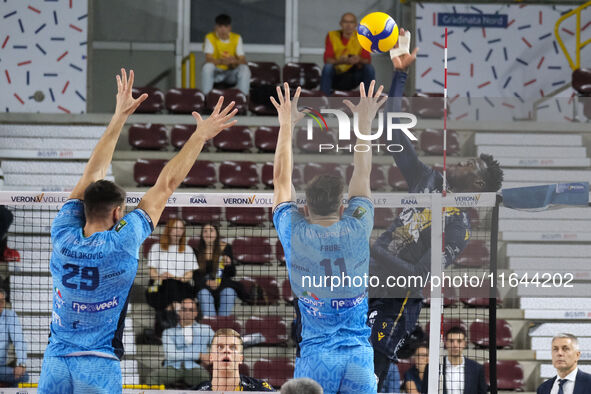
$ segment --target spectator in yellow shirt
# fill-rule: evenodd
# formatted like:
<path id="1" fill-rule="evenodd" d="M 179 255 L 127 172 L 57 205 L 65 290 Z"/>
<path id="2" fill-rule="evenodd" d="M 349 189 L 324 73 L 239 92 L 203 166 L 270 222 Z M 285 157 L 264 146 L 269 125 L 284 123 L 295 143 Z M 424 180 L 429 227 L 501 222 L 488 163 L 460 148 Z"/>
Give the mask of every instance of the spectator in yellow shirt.
<path id="1" fill-rule="evenodd" d="M 202 89 L 206 94 L 213 89 L 214 83 L 219 83 L 223 82 L 232 85 L 234 85 L 246 95 L 249 93 L 250 75 L 250 71 L 244 53 L 243 44 L 241 36 L 231 31 L 231 16 L 224 14 L 220 14 L 215 19 L 215 24 L 214 31 L 207 34 L 204 40 L 204 51 L 206 58 L 206 62 L 202 69 Z"/>

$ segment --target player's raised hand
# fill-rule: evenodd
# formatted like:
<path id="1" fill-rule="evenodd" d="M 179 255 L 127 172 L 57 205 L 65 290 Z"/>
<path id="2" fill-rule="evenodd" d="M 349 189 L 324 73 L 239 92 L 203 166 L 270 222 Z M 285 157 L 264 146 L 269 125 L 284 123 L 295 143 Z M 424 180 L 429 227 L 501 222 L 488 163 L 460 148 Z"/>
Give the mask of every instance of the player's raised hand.
<path id="1" fill-rule="evenodd" d="M 344 100 L 343 102 L 353 113 L 358 115 L 359 131 L 365 134 L 370 133 L 371 124 L 376 115 L 376 114 L 379 109 L 386 101 L 389 97 L 381 97 L 383 86 L 381 84 L 374 94 L 375 80 L 371 81 L 367 94 L 365 92 L 365 87 L 363 81 L 360 85 L 360 101 L 356 106 L 349 100 Z"/>
<path id="2" fill-rule="evenodd" d="M 123 67 L 121 70 L 121 75 L 116 75 L 117 84 L 116 109 L 115 113 L 121 115 L 128 116 L 132 114 L 144 100 L 148 99 L 148 94 L 145 93 L 136 99 L 133 98 L 132 93 L 134 78 L 134 71 L 130 70 L 128 79 L 126 71 Z"/>
<path id="3" fill-rule="evenodd" d="M 391 59 L 394 67 L 397 70 L 404 70 L 410 66 L 416 59 L 419 48 L 415 47 L 411 54 L 409 51 L 410 47 L 411 33 L 402 28 L 401 27 L 398 41 L 395 46 L 390 52 Z"/>
<path id="4" fill-rule="evenodd" d="M 279 100 L 279 104 L 274 97 L 270 97 L 271 102 L 278 112 L 278 119 L 280 124 L 286 124 L 295 125 L 299 120 L 303 118 L 304 113 L 297 111 L 297 105 L 301 91 L 301 87 L 297 88 L 292 101 L 290 97 L 290 89 L 288 83 L 284 82 L 284 91 L 282 92 L 281 88 L 277 85 L 277 95 Z"/>
<path id="5" fill-rule="evenodd" d="M 238 110 L 236 109 L 232 110 L 235 104 L 234 100 L 222 109 L 224 98 L 222 95 L 218 101 L 211 115 L 207 118 L 204 121 L 198 112 L 193 112 L 192 114 L 197 124 L 196 133 L 204 138 L 208 140 L 214 137 L 225 128 L 228 128 L 236 124 L 237 120 L 231 120 L 236 114 Z"/>

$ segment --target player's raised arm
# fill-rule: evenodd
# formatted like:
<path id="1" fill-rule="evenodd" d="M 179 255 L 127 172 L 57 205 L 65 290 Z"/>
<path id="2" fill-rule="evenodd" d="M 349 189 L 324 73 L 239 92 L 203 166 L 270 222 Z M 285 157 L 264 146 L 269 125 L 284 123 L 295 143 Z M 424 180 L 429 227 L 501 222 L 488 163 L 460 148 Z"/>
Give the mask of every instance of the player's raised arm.
<path id="1" fill-rule="evenodd" d="M 284 93 L 279 86 L 277 89 L 279 104 L 273 97 L 269 98 L 277 110 L 280 127 L 276 150 L 274 158 L 274 170 L 273 174 L 274 194 L 273 210 L 279 203 L 293 200 L 292 192 L 293 188 L 292 183 L 293 159 L 292 144 L 292 133 L 294 125 L 303 117 L 302 113 L 297 111 L 297 103 L 301 90 L 298 86 L 292 102 L 290 98 L 290 92 L 289 85 L 284 83 Z"/>
<path id="2" fill-rule="evenodd" d="M 126 71 L 122 67 L 121 72 L 121 76 L 116 76 L 117 83 L 116 110 L 105 132 L 100 139 L 92 153 L 81 178 L 72 191 L 69 197 L 71 199 L 82 199 L 86 188 L 90 184 L 104 178 L 111 163 L 114 150 L 123 126 L 128 118 L 149 95 L 145 94 L 136 99 L 132 98 L 132 90 L 134 79 L 134 71 L 130 70 L 128 79 Z"/>
<path id="3" fill-rule="evenodd" d="M 348 193 L 349 198 L 358 196 L 371 197 L 370 177 L 372 166 L 372 158 L 371 141 L 365 140 L 358 137 L 356 144 L 358 146 L 364 145 L 367 147 L 355 149 L 353 161 L 354 163 L 354 170 L 350 181 Z M 357 114 L 359 131 L 362 135 L 367 135 L 371 134 L 371 124 L 378 110 L 386 101 L 388 97 L 380 97 L 384 87 L 380 85 L 374 95 L 375 79 L 370 85 L 366 97 L 364 83 L 360 85 L 360 103 L 354 106 L 348 99 L 342 102 L 355 114 Z"/>
<path id="4" fill-rule="evenodd" d="M 148 190 L 137 207 L 144 210 L 150 217 L 153 223 L 157 224 L 161 214 L 169 197 L 185 178 L 196 160 L 206 141 L 212 138 L 224 129 L 233 126 L 237 121 L 232 119 L 238 110 L 234 109 L 232 112 L 234 101 L 222 109 L 223 99 L 223 95 L 218 101 L 212 113 L 207 119 L 203 120 L 197 112 L 192 113 L 197 123 L 197 128 L 183 147 L 166 165 L 162 170 L 154 186 Z"/>

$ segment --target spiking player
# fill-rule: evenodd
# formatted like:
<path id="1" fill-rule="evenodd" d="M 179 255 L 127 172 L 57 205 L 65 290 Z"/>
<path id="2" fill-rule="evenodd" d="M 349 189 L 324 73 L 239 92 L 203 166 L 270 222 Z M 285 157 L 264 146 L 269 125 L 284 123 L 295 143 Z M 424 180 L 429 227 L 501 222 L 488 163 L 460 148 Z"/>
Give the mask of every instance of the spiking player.
<path id="1" fill-rule="evenodd" d="M 124 216 L 125 191 L 112 182 L 103 179 L 109 167 L 120 132 L 127 119 L 146 98 L 146 93 L 137 99 L 132 98 L 133 70 L 128 76 L 123 68 L 117 79 L 116 111 L 109 125 L 93 151 L 82 176 L 54 220 L 51 231 L 53 249 L 50 264 L 54 290 L 51 332 L 43 363 L 38 389 L 38 393 L 122 393 L 120 362 L 123 353 L 122 337 L 129 293 L 137 271 L 139 247 L 157 223 L 169 197 L 182 181 L 192 166 L 206 141 L 237 121 L 231 121 L 237 110 L 231 112 L 234 102 L 222 109 L 223 97 L 219 100 L 211 116 L 204 120 L 194 111 L 197 128 L 180 152 L 164 167 L 154 186 L 147 191 L 136 209 Z"/>
<path id="2" fill-rule="evenodd" d="M 371 199 L 370 178 L 372 153 L 368 141 L 357 139 L 358 148 L 354 154 L 354 171 L 348 188 L 349 204 L 345 210 L 342 204 L 344 184 L 342 178 L 326 175 L 316 176 L 306 187 L 306 217 L 299 213 L 294 200 L 295 194 L 292 184 L 292 128 L 304 114 L 296 111 L 300 88 L 295 93 L 293 103 L 290 99 L 289 86 L 285 83 L 283 95 L 278 87 L 279 103 L 270 99 L 278 112 L 280 128 L 274 163 L 274 224 L 284 249 L 292 289 L 298 298 L 296 309 L 298 325 L 298 350 L 294 378 L 307 377 L 321 383 L 325 393 L 376 393 L 377 383 L 373 368 L 373 353 L 369 340 L 370 329 L 367 325 L 367 284 L 343 283 L 323 284 L 323 279 L 333 279 L 361 277 L 368 274 L 369 260 L 369 240 L 373 226 L 373 203 Z M 375 80 L 370 85 L 366 99 L 363 83 L 360 88 L 361 99 L 357 107 L 348 101 L 343 102 L 359 117 L 359 130 L 364 134 L 370 134 L 371 123 L 385 98 L 379 100 L 383 87 L 374 92 Z"/>

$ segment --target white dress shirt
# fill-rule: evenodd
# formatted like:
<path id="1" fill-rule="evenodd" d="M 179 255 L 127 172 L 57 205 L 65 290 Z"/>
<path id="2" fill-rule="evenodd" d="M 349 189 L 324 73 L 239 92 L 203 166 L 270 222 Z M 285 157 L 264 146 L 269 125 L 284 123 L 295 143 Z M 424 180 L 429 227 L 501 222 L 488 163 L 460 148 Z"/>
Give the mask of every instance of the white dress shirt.
<path id="1" fill-rule="evenodd" d="M 563 379 L 567 380 L 562 386 L 564 394 L 573 394 L 575 384 L 576 376 L 578 372 L 578 367 L 577 367 Z M 558 375 L 553 385 L 551 390 L 551 394 L 558 394 L 559 390 L 559 380 L 561 379 Z"/>
<path id="2" fill-rule="evenodd" d="M 446 356 L 446 388 L 448 394 L 463 394 L 464 390 L 465 372 L 465 360 L 462 356 L 462 363 L 458 365 L 452 365 Z"/>

